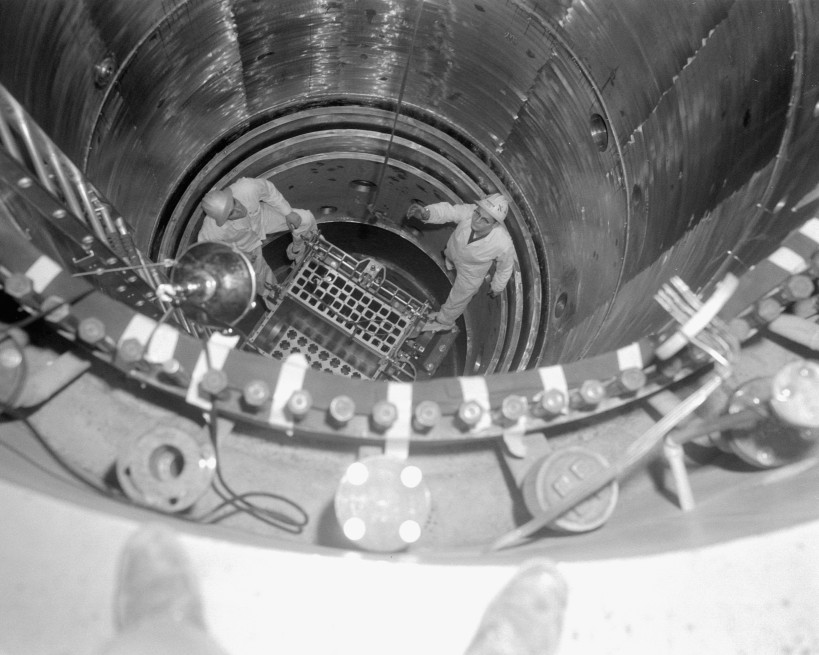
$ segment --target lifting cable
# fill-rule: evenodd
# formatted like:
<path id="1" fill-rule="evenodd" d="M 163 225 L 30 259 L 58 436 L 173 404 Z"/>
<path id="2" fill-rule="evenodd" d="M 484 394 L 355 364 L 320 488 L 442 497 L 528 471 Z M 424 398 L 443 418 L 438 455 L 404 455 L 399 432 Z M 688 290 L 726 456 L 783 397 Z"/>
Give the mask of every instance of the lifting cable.
<path id="1" fill-rule="evenodd" d="M 372 202 L 368 206 L 368 217 L 367 222 L 372 223 L 376 222 L 379 217 L 375 209 L 378 198 L 379 197 L 387 166 L 390 156 L 396 130 L 397 124 L 401 109 L 409 70 L 412 59 L 425 0 L 421 0 L 418 9 L 407 59 L 404 69 L 395 110 L 395 113 L 389 140 L 376 187 L 375 195 Z"/>

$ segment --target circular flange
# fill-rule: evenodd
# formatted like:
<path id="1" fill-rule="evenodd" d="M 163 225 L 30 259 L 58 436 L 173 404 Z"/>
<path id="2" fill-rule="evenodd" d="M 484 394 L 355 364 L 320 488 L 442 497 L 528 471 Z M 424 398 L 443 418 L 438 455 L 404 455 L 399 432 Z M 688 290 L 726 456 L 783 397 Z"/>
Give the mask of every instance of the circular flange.
<path id="1" fill-rule="evenodd" d="M 335 493 L 335 511 L 338 522 L 347 538 L 366 550 L 381 552 L 394 552 L 404 549 L 419 539 L 428 520 L 431 506 L 431 493 L 419 468 L 395 457 L 380 455 L 359 460 L 348 467 Z"/>
<path id="2" fill-rule="evenodd" d="M 771 407 L 781 419 L 793 426 L 814 430 L 819 429 L 819 363 L 807 360 L 801 360 L 784 365 L 774 377 L 771 384 Z"/>
<path id="3" fill-rule="evenodd" d="M 572 446 L 547 455 L 538 460 L 525 476 L 522 486 L 523 497 L 527 507 L 533 516 L 542 514 L 568 494 L 577 486 L 609 467 L 607 460 L 601 454 L 581 446 Z M 549 527 L 569 532 L 587 532 L 602 526 L 610 517 L 616 505 L 619 487 L 615 480 L 555 520 Z"/>
<path id="4" fill-rule="evenodd" d="M 192 506 L 210 486 L 216 467 L 215 451 L 211 443 L 203 435 L 193 435 L 172 426 L 156 426 L 149 432 L 122 444 L 116 463 L 116 470 L 118 481 L 128 497 L 139 503 L 168 512 L 184 511 Z"/>
<path id="5" fill-rule="evenodd" d="M 773 406 L 772 391 L 772 380 L 766 377 L 753 379 L 739 387 L 733 394 L 728 405 L 728 413 L 733 414 L 751 408 L 757 408 L 764 417 L 750 430 L 729 430 L 722 435 L 721 442 L 731 452 L 747 463 L 758 468 L 774 468 L 796 461 L 805 455 L 816 443 L 815 439 L 805 437 L 812 434 L 806 429 L 787 424 L 775 416 L 768 416 L 767 405 Z"/>

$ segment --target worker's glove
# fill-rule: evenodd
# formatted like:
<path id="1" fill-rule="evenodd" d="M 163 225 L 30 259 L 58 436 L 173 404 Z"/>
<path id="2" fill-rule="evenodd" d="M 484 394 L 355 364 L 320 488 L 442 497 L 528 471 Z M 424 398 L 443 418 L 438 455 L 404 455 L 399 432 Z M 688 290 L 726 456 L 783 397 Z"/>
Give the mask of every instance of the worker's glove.
<path id="1" fill-rule="evenodd" d="M 416 218 L 422 221 L 427 221 L 429 218 L 429 210 L 420 204 L 414 202 L 410 204 L 410 205 L 407 211 L 407 218 Z"/>
<path id="2" fill-rule="evenodd" d="M 291 261 L 295 261 L 303 252 L 305 247 L 304 241 L 300 239 L 295 239 L 292 243 L 287 246 L 286 253 L 288 257 Z"/>
<path id="3" fill-rule="evenodd" d="M 285 218 L 288 228 L 291 232 L 295 230 L 302 225 L 302 219 L 300 215 L 293 211 L 291 211 Z"/>

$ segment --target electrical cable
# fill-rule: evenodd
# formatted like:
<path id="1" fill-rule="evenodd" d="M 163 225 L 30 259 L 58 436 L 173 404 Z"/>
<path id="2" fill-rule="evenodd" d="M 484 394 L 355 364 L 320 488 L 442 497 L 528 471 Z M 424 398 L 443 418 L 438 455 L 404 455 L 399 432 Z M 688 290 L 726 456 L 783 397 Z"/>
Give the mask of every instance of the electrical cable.
<path id="1" fill-rule="evenodd" d="M 407 81 L 408 73 L 416 43 L 418 30 L 424 6 L 424 0 L 420 0 L 412 36 L 411 43 L 403 73 L 402 80 L 396 105 L 395 113 L 389 140 L 376 187 L 376 191 L 373 200 L 368 207 L 369 213 L 367 222 L 372 223 L 378 218 L 375 207 L 380 194 L 381 188 L 390 156 L 402 104 Z"/>
<path id="2" fill-rule="evenodd" d="M 0 400 L 0 414 L 5 414 L 25 425 L 40 445 L 59 466 L 72 478 L 80 482 L 84 487 L 88 487 L 105 496 L 112 496 L 110 490 L 100 486 L 68 463 L 53 447 L 26 415 Z M 49 474 L 56 477 L 54 471 L 50 471 L 46 468 L 4 442 L 0 440 L 0 444 Z"/>
<path id="3" fill-rule="evenodd" d="M 214 524 L 237 513 L 245 513 L 265 524 L 295 534 L 300 534 L 309 521 L 309 516 L 305 510 L 294 501 L 273 492 L 254 491 L 239 494 L 234 491 L 224 478 L 221 469 L 221 459 L 219 446 L 218 423 L 219 418 L 216 399 L 212 397 L 208 423 L 210 437 L 216 452 L 217 463 L 212 487 L 214 491 L 222 500 L 221 504 L 198 517 L 197 520 Z M 294 518 L 282 512 L 259 506 L 249 501 L 249 497 L 258 497 L 267 498 L 290 506 L 299 516 Z M 233 512 L 210 519 L 205 518 L 231 505 L 235 508 Z M 203 339 L 203 343 L 208 369 L 213 368 L 207 342 Z"/>

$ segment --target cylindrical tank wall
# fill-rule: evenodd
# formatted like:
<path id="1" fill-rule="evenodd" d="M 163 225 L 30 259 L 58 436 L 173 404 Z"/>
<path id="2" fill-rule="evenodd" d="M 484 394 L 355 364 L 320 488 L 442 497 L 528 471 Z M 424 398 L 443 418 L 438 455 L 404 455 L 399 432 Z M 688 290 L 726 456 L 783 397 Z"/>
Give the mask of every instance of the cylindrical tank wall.
<path id="1" fill-rule="evenodd" d="M 805 207 L 792 211 L 815 184 L 817 124 L 815 114 L 819 23 L 815 2 L 728 1 L 580 2 L 369 1 L 362 3 L 287 1 L 261 3 L 244 0 L 193 2 L 78 0 L 33 6 L 23 0 L 7 0 L 2 6 L 0 80 L 135 226 L 144 248 L 159 234 L 187 180 L 225 145 L 269 119 L 305 108 L 344 104 L 391 107 L 397 99 L 417 12 L 422 11 L 403 101 L 405 108 L 469 144 L 509 187 L 543 253 L 545 317 L 549 320 L 532 361 L 566 361 L 612 348 L 657 328 L 665 319 L 650 297 L 670 274 L 679 274 L 695 289 L 706 285 L 718 272 L 751 264 L 778 236 L 804 218 Z M 316 206 L 332 204 L 332 198 L 316 198 Z"/>

